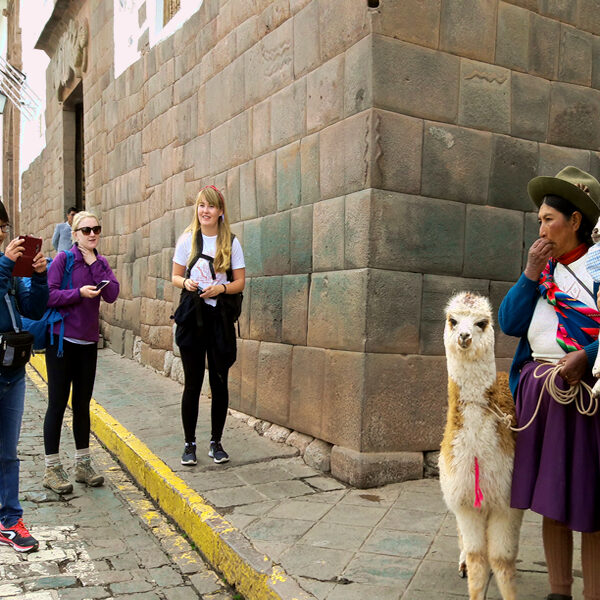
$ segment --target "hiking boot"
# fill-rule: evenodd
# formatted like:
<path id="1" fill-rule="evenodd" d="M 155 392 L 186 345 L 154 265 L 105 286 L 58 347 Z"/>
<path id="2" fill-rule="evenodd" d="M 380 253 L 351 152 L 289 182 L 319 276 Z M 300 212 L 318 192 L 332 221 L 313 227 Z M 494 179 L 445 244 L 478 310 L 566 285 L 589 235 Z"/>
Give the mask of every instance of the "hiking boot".
<path id="1" fill-rule="evenodd" d="M 209 457 L 213 458 L 214 462 L 219 464 L 224 463 L 229 461 L 229 455 L 225 451 L 222 446 L 220 442 L 210 441 L 210 448 L 208 454 Z"/>
<path id="2" fill-rule="evenodd" d="M 49 467 L 46 467 L 43 479 L 43 486 L 59 494 L 64 494 L 69 493 L 73 490 L 73 486 L 68 479 L 67 475 L 61 464 Z"/>
<path id="3" fill-rule="evenodd" d="M 185 445 L 181 460 L 181 465 L 192 466 L 197 464 L 196 451 L 196 444 L 192 443 L 185 443 Z"/>
<path id="4" fill-rule="evenodd" d="M 32 537 L 21 519 L 19 519 L 16 524 L 11 527 L 5 527 L 0 525 L 0 544 L 11 545 L 16 552 L 29 552 L 38 550 L 39 545 L 38 541 Z"/>
<path id="5" fill-rule="evenodd" d="M 91 458 L 87 457 L 76 461 L 75 467 L 75 480 L 80 483 L 84 483 L 91 487 L 101 486 L 104 481 L 104 477 L 96 472 L 93 467 L 91 462 Z"/>

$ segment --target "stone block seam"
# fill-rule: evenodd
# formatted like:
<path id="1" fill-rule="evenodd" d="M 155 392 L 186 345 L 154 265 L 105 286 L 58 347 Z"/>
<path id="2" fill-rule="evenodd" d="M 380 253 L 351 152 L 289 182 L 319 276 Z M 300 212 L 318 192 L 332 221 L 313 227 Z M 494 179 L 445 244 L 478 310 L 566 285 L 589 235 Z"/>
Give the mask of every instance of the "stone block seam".
<path id="1" fill-rule="evenodd" d="M 125 428 L 92 398 L 90 406 L 91 429 L 94 434 L 128 471 L 137 482 L 159 506 L 189 537 L 212 566 L 223 574 L 227 581 L 232 585 L 248 600 L 316 600 L 314 596 L 305 591 L 280 567 L 267 556 L 258 552 L 242 534 L 181 479 L 140 440 Z M 30 366 L 47 382 L 45 357 L 39 354 L 31 358 Z"/>

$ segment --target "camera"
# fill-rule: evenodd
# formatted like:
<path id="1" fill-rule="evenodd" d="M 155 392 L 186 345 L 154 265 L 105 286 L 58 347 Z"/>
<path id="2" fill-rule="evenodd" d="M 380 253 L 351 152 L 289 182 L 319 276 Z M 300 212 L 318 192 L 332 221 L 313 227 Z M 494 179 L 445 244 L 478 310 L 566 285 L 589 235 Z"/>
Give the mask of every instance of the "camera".
<path id="1" fill-rule="evenodd" d="M 199 286 L 197 289 L 197 290 L 198 295 L 202 295 L 200 294 L 204 293 L 204 289 L 200 288 Z"/>

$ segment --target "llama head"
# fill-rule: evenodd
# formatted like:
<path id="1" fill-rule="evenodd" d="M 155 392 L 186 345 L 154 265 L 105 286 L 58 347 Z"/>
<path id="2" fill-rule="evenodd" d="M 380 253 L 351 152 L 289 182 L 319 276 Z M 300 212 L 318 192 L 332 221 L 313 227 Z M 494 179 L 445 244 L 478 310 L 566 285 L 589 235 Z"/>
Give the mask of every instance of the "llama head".
<path id="1" fill-rule="evenodd" d="M 444 332 L 444 341 L 447 357 L 453 357 L 461 361 L 468 360 L 477 360 L 489 355 L 493 356 L 494 342 L 494 332 L 491 306 L 487 298 L 470 292 L 461 292 L 450 298 L 446 308 L 446 320 Z"/>

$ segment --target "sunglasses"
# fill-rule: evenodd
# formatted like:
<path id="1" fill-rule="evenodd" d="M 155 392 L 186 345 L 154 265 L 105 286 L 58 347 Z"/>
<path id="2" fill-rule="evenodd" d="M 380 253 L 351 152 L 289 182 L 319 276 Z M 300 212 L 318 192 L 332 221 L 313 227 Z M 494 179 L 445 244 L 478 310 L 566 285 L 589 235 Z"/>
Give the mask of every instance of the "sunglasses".
<path id="1" fill-rule="evenodd" d="M 92 232 L 97 235 L 101 233 L 101 227 L 102 226 L 99 225 L 92 227 L 82 227 L 75 230 L 76 231 L 81 231 L 84 235 L 89 236 Z"/>

